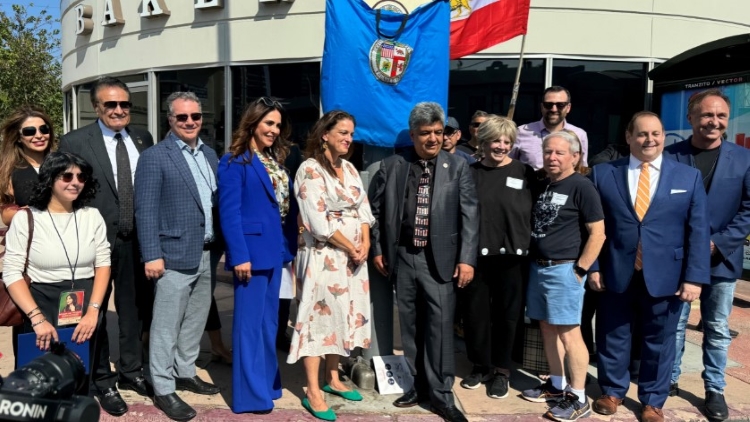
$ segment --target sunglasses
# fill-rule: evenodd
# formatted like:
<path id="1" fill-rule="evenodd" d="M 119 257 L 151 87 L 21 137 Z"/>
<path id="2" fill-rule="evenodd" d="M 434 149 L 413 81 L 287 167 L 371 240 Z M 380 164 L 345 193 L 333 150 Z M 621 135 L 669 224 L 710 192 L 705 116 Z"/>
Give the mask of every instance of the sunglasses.
<path id="1" fill-rule="evenodd" d="M 470 126 L 473 128 L 478 128 L 481 124 L 483 122 L 471 122 Z"/>
<path id="2" fill-rule="evenodd" d="M 20 132 L 25 137 L 29 137 L 37 135 L 37 129 L 41 134 L 46 135 L 50 134 L 51 130 L 46 124 L 38 127 L 31 126 L 22 128 Z"/>
<path id="3" fill-rule="evenodd" d="M 117 108 L 119 106 L 121 109 L 126 110 L 130 109 L 132 107 L 132 103 L 129 101 L 106 101 L 104 102 L 100 102 L 100 103 L 104 108 L 113 110 Z"/>
<path id="4" fill-rule="evenodd" d="M 452 136 L 455 132 L 456 134 L 456 130 L 452 128 L 446 127 L 445 129 L 444 127 L 443 135 L 448 136 Z"/>
<path id="5" fill-rule="evenodd" d="M 75 174 L 71 172 L 64 172 L 66 173 L 62 173 L 59 177 L 63 182 L 68 183 L 72 182 L 74 177 L 76 177 L 79 183 L 85 183 L 88 179 L 88 175 L 81 173 Z"/>
<path id="6" fill-rule="evenodd" d="M 176 121 L 180 122 L 184 122 L 183 123 L 187 121 L 189 116 L 194 122 L 199 122 L 202 118 L 202 113 L 191 113 L 189 114 L 181 114 L 173 115 Z"/>
<path id="7" fill-rule="evenodd" d="M 550 110 L 555 106 L 556 106 L 558 110 L 565 108 L 569 103 L 570 102 L 542 102 L 542 105 L 545 109 Z"/>
<path id="8" fill-rule="evenodd" d="M 262 102 L 265 106 L 270 107 L 278 108 L 279 109 L 283 109 L 283 107 L 280 102 L 268 97 L 258 97 L 260 98 L 256 101 Z"/>

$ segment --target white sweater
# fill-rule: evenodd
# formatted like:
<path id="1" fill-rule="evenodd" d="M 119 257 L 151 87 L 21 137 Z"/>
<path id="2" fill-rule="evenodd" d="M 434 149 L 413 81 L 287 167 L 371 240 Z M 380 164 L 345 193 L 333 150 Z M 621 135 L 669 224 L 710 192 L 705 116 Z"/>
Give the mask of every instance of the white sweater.
<path id="1" fill-rule="evenodd" d="M 105 223 L 97 208 L 83 207 L 74 213 L 51 213 L 31 208 L 34 220 L 34 229 L 29 258 L 28 274 L 34 283 L 53 283 L 72 279 L 70 265 L 75 265 L 75 279 L 93 278 L 95 267 L 107 267 L 111 266 L 110 246 L 107 240 Z M 6 235 L 6 251 L 3 270 L 3 280 L 6 286 L 23 279 L 22 274 L 25 261 L 28 238 L 28 217 L 26 212 L 21 210 L 14 217 Z M 76 219 L 78 227 L 78 237 L 76 233 Z M 66 258 L 65 249 L 71 264 Z"/>

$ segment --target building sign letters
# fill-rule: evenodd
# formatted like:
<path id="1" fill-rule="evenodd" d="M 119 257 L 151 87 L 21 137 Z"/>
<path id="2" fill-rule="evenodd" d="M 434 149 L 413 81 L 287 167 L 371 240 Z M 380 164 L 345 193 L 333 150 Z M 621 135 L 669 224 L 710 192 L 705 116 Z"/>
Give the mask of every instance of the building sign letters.
<path id="1" fill-rule="evenodd" d="M 75 14 L 76 24 L 76 35 L 83 36 L 91 34 L 94 27 L 93 6 L 80 4 L 73 9 Z M 125 21 L 122 14 L 121 0 L 102 0 L 104 12 L 101 25 L 110 27 L 120 25 L 124 25 Z M 170 12 L 166 4 L 167 0 L 142 0 L 142 10 L 139 16 L 149 19 L 170 16 Z M 223 8 L 224 0 L 195 0 L 194 8 L 198 10 L 217 9 Z"/>

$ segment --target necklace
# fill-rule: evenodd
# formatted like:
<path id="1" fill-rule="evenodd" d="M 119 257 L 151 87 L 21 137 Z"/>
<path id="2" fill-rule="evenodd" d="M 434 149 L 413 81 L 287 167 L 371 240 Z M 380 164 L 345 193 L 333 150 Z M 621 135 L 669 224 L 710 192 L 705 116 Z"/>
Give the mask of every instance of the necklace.
<path id="1" fill-rule="evenodd" d="M 72 288 L 74 288 L 75 277 L 75 273 L 79 258 L 80 254 L 80 241 L 78 228 L 77 221 L 77 214 L 75 210 L 73 213 L 73 217 L 76 231 L 77 251 L 75 263 L 71 263 L 71 261 L 66 247 L 62 237 L 58 229 L 57 228 L 51 213 L 50 213 L 49 209 L 46 209 L 52 223 L 53 227 L 59 238 L 61 242 L 71 273 L 71 280 Z"/>

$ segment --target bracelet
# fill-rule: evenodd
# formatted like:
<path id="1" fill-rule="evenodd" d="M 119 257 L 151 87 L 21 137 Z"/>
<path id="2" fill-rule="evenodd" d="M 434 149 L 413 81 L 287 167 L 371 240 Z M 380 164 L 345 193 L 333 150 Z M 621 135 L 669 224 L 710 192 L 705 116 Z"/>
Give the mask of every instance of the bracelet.
<path id="1" fill-rule="evenodd" d="M 31 314 L 35 311 L 40 309 L 38 305 L 37 307 L 33 309 L 26 314 L 27 316 L 27 317 L 31 318 Z"/>
<path id="2" fill-rule="evenodd" d="M 34 318 L 35 316 L 42 315 L 41 311 L 39 312 L 38 312 L 30 316 L 27 317 L 30 319 L 30 320 Z"/>
<path id="3" fill-rule="evenodd" d="M 99 308 L 100 310 L 100 304 L 95 302 L 90 302 L 88 306 L 93 307 L 98 310 Z"/>
<path id="4" fill-rule="evenodd" d="M 31 326 L 32 328 L 37 326 L 44 322 L 46 322 L 46 318 L 43 318 L 43 319 L 35 323 L 31 324 Z"/>

